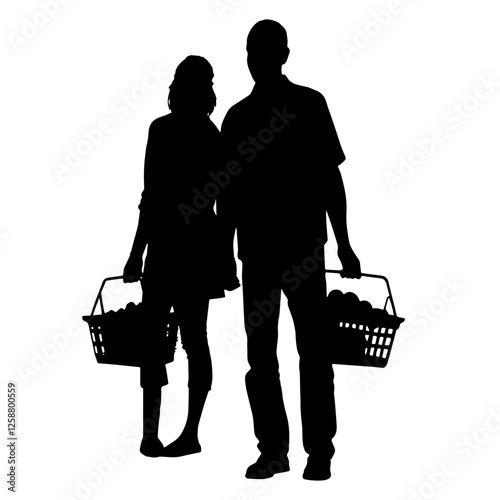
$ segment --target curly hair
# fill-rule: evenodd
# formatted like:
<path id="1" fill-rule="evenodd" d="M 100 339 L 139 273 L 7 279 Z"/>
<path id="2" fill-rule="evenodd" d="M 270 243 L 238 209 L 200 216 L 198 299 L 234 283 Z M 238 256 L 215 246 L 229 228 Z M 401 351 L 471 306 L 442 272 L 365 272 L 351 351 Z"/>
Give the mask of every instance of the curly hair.
<path id="1" fill-rule="evenodd" d="M 191 55 L 182 61 L 177 67 L 168 97 L 168 104 L 169 108 L 172 112 L 181 111 L 198 111 L 210 116 L 216 106 L 216 97 L 213 88 L 213 69 L 209 62 L 203 57 Z"/>

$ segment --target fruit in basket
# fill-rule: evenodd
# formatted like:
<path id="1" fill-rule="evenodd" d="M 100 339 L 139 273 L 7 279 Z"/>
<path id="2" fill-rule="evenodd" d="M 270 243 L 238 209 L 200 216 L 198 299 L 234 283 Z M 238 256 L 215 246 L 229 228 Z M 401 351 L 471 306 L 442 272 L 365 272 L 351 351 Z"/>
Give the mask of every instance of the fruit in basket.
<path id="1" fill-rule="evenodd" d="M 348 292 L 344 294 L 344 302 L 347 306 L 351 306 L 359 303 L 359 299 L 355 293 L 351 292 Z"/>
<path id="2" fill-rule="evenodd" d="M 330 304 L 335 305 L 339 305 L 343 299 L 344 295 L 340 290 L 336 289 L 331 291 L 328 295 L 328 300 Z"/>
<path id="3" fill-rule="evenodd" d="M 343 298 L 342 305 L 342 309 L 345 314 L 349 317 L 355 315 L 357 310 L 359 306 L 359 299 L 355 293 L 351 292 L 347 292 Z"/>
<path id="4" fill-rule="evenodd" d="M 375 327 L 379 327 L 383 325 L 387 322 L 387 318 L 388 314 L 387 311 L 376 308 L 374 308 L 372 314 L 372 323 L 373 321 Z"/>
<path id="5" fill-rule="evenodd" d="M 373 309 L 372 305 L 368 302 L 368 301 L 364 300 L 359 303 L 358 312 L 360 318 L 367 319 L 371 316 Z"/>
<path id="6" fill-rule="evenodd" d="M 393 322 L 393 316 L 386 310 L 375 308 L 366 300 L 360 300 L 356 294 L 352 292 L 342 293 L 340 290 L 336 289 L 329 292 L 327 302 L 328 317 L 335 322 L 339 321 L 367 326 L 371 329 L 377 327 L 389 327 Z"/>

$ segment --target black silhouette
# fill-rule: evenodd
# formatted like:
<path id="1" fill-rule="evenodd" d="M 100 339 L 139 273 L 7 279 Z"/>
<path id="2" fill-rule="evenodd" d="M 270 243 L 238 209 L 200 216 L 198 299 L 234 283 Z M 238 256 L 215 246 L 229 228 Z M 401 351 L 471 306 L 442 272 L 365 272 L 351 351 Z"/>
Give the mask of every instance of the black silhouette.
<path id="1" fill-rule="evenodd" d="M 360 301 L 357 295 L 351 292 L 344 293 L 336 289 L 330 292 L 327 299 L 325 323 L 328 332 L 334 333 L 329 338 L 330 361 L 335 364 L 340 364 L 377 367 L 382 368 L 387 365 L 394 342 L 395 334 L 404 319 L 397 316 L 392 294 L 388 280 L 384 276 L 362 273 L 361 276 L 381 279 L 385 281 L 388 293 L 383 309 L 375 308 L 365 300 Z M 388 314 L 387 305 L 390 301 L 393 314 Z M 326 273 L 337 273 L 338 271 L 327 270 Z"/>
<path id="2" fill-rule="evenodd" d="M 330 462 L 334 452 L 332 440 L 336 430 L 333 371 L 325 344 L 326 328 L 323 318 L 323 307 L 326 295 L 324 245 L 327 240 L 326 217 L 328 213 L 338 244 L 338 254 L 343 266 L 342 276 L 350 278 L 360 278 L 360 264 L 350 245 L 346 224 L 346 202 L 343 184 L 338 166 L 345 158 L 324 97 L 314 90 L 291 83 L 281 72 L 289 54 L 286 30 L 276 21 L 266 20 L 257 23 L 250 31 L 247 42 L 248 66 L 255 83 L 250 95 L 232 107 L 225 118 L 221 128 L 227 163 L 236 173 L 218 199 L 218 214 L 224 226 L 225 236 L 231 243 L 237 228 L 238 254 L 243 263 L 243 290 L 250 369 L 245 378 L 261 457 L 247 469 L 246 478 L 263 478 L 289 470 L 288 453 L 289 429 L 283 402 L 276 351 L 281 290 L 285 293 L 295 326 L 300 365 L 301 410 L 304 447 L 309 456 L 303 478 L 318 480 L 330 478 Z"/>
<path id="3" fill-rule="evenodd" d="M 102 297 L 102 292 L 106 283 L 111 280 L 123 279 L 123 276 L 107 277 L 102 283 L 90 314 L 82 318 L 89 326 L 91 339 L 97 363 L 127 366 L 142 366 L 143 358 L 150 355 L 150 346 L 141 342 L 140 333 L 144 326 L 144 305 L 131 302 L 124 308 L 118 310 L 105 312 Z M 173 361 L 177 340 L 177 333 L 178 327 L 174 314 L 170 312 L 165 320 L 165 327 L 156 340 L 156 347 L 161 355 L 164 364 Z M 101 314 L 94 313 L 99 302 Z"/>
<path id="4" fill-rule="evenodd" d="M 178 66 L 169 94 L 169 105 L 171 113 L 157 119 L 150 126 L 146 152 L 144 174 L 144 189 L 141 200 L 139 222 L 131 253 L 124 270 L 124 282 L 137 281 L 141 275 L 143 254 L 147 245 L 147 255 L 142 279 L 144 312 L 147 323 L 142 339 L 150 346 L 149 356 L 140 368 L 140 381 L 143 391 L 144 436 L 141 445 L 141 452 L 148 456 L 179 456 L 199 452 L 201 448 L 197 436 L 198 426 L 206 398 L 212 382 L 212 365 L 207 339 L 206 324 L 209 298 L 224 297 L 224 289 L 231 290 L 239 286 L 231 247 L 223 250 L 217 218 L 213 209 L 216 196 L 202 194 L 213 179 L 209 176 L 221 163 L 220 134 L 209 118 L 217 102 L 212 86 L 213 71 L 211 66 L 205 59 L 198 56 L 189 56 Z M 168 381 L 164 360 L 156 347 L 172 307 L 180 328 L 181 341 L 188 357 L 189 383 L 189 411 L 185 428 L 176 440 L 164 448 L 158 437 L 158 423 L 161 400 L 161 389 Z"/>

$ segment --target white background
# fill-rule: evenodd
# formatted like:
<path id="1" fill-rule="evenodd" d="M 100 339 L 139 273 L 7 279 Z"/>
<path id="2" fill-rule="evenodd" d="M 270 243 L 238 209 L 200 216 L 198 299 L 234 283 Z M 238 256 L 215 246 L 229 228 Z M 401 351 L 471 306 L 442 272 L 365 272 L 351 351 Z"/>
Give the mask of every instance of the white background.
<path id="1" fill-rule="evenodd" d="M 0 233 L 2 368 L 5 381 L 17 380 L 19 393 L 18 498 L 153 498 L 233 500 L 279 498 L 401 499 L 436 498 L 444 499 L 499 498 L 500 420 L 499 371 L 497 239 L 500 87 L 479 91 L 484 100 L 473 99 L 481 78 L 500 82 L 498 10 L 492 0 L 443 0 L 359 1 L 232 0 L 222 1 L 218 12 L 211 0 L 183 1 L 70 0 L 48 19 L 34 0 L 2 3 L 2 31 Z M 253 83 L 246 67 L 245 38 L 253 23 L 266 17 L 280 21 L 288 31 L 291 56 L 283 70 L 292 81 L 317 89 L 325 95 L 347 157 L 342 169 L 348 198 L 348 218 L 351 240 L 366 272 L 384 274 L 390 279 L 399 315 L 405 317 L 391 361 L 384 371 L 342 366 L 336 370 L 337 432 L 331 480 L 317 484 L 301 479 L 306 457 L 301 447 L 297 357 L 288 309 L 282 308 L 279 355 L 292 441 L 291 472 L 263 482 L 245 480 L 243 471 L 258 456 L 244 384 L 247 367 L 242 326 L 241 289 L 211 304 L 208 330 L 214 365 L 214 383 L 199 430 L 203 453 L 178 459 L 145 459 L 137 450 L 142 414 L 138 369 L 96 364 L 85 323 L 80 322 L 104 277 L 121 273 L 133 239 L 142 184 L 143 160 L 149 122 L 167 112 L 166 99 L 176 65 L 188 54 L 202 54 L 213 64 L 218 105 L 212 117 L 218 128 L 228 108 L 251 91 Z M 171 384 L 163 390 L 165 405 L 160 435 L 165 445 L 177 436 L 185 423 L 187 366 L 182 350 L 169 368 Z M 392 189 L 385 177 L 417 148 L 415 141 L 430 138 L 435 128 L 441 128 L 447 138 Z M 114 128 L 77 166 L 57 177 L 53 163 L 64 163 L 69 147 L 75 148 L 106 117 Z M 107 300 L 108 307 L 120 307 L 129 300 L 128 287 L 115 285 Z M 161 84 L 146 92 L 138 90 L 149 68 L 160 68 Z M 141 100 L 125 109 L 115 101 L 132 92 Z M 336 246 L 332 237 L 328 264 L 337 269 Z M 468 118 L 452 119 L 464 102 L 469 107 Z M 390 7 L 394 12 L 387 18 L 373 15 Z M 113 459 L 115 464 L 103 469 L 95 465 Z M 347 57 L 345 43 L 357 49 Z M 447 461 L 447 475 L 438 472 Z M 26 27 L 32 21 L 45 26 Z"/>

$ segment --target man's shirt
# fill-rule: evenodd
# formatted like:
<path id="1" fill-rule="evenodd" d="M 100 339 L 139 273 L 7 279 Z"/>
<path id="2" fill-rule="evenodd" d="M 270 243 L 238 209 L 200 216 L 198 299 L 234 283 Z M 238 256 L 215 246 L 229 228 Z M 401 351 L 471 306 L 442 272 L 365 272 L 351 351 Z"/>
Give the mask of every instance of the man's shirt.
<path id="1" fill-rule="evenodd" d="M 256 84 L 251 94 L 229 110 L 222 125 L 222 131 L 226 162 L 237 160 L 241 168 L 240 173 L 234 175 L 228 187 L 222 189 L 218 204 L 218 213 L 237 229 L 240 259 L 276 260 L 280 262 L 286 262 L 309 255 L 319 242 L 327 242 L 326 219 L 326 201 L 333 192 L 333 173 L 345 159 L 337 134 L 324 97 L 317 91 L 291 83 L 284 75 L 280 80 L 271 86 Z"/>

